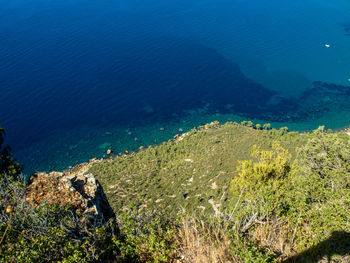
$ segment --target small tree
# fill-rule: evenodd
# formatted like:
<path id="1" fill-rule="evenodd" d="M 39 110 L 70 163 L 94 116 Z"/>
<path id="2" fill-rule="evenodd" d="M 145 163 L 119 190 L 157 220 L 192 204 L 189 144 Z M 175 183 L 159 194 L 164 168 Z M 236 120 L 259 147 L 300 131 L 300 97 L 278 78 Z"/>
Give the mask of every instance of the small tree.
<path id="1" fill-rule="evenodd" d="M 306 169 L 308 174 L 317 173 L 320 178 L 324 178 L 335 175 L 347 175 L 350 171 L 350 148 L 348 143 L 336 135 L 326 133 L 323 125 L 316 130 L 312 133 L 311 137 L 305 146 L 301 147 L 298 153 L 302 158 L 299 164 Z"/>
<path id="2" fill-rule="evenodd" d="M 237 169 L 238 175 L 232 181 L 232 190 L 235 197 L 233 201 L 236 202 L 236 219 L 239 224 L 238 228 L 240 232 L 245 232 L 253 225 L 256 219 L 265 220 L 274 214 L 279 214 L 284 213 L 286 209 L 285 202 L 285 195 L 288 184 L 288 180 L 291 168 L 290 162 L 291 156 L 286 149 L 282 148 L 276 140 L 272 145 L 272 150 L 262 150 L 255 145 L 251 155 L 254 160 L 248 160 L 240 161 Z"/>
<path id="3" fill-rule="evenodd" d="M 258 161 L 249 160 L 239 161 L 239 164 L 237 168 L 238 176 L 233 179 L 232 183 L 234 192 L 238 192 L 238 193 L 242 190 L 249 191 L 258 189 L 265 185 L 273 183 L 277 183 L 279 179 L 283 179 L 290 171 L 290 162 L 291 156 L 285 148 L 281 147 L 277 141 L 273 142 L 272 150 L 262 150 L 254 144 L 253 150 L 251 156 Z"/>
<path id="4" fill-rule="evenodd" d="M 287 132 L 288 132 L 288 127 L 282 127 L 279 129 L 282 133 L 283 134 Z"/>
<path id="5" fill-rule="evenodd" d="M 294 185 L 295 190 L 291 194 L 292 205 L 300 218 L 300 222 L 305 222 L 300 226 L 301 230 L 296 232 L 295 240 L 298 240 L 300 249 L 314 245 L 323 240 L 334 231 L 350 231 L 348 223 L 350 219 L 350 209 L 349 205 L 350 201 L 349 187 L 350 177 L 350 142 L 347 135 L 341 133 L 327 133 L 323 125 L 309 135 L 309 141 L 298 149 L 297 156 L 291 178 L 291 185 Z"/>
<path id="6" fill-rule="evenodd" d="M 254 125 L 255 124 L 251 121 L 247 121 L 246 126 L 249 127 L 253 127 Z"/>
<path id="7" fill-rule="evenodd" d="M 4 129 L 0 126 L 0 176 L 2 176 L 6 174 L 12 176 L 18 175 L 21 172 L 22 168 L 19 164 L 13 157 L 11 153 L 11 149 L 8 145 L 4 145 L 5 137 L 6 134 Z"/>
<path id="8" fill-rule="evenodd" d="M 253 127 L 254 125 L 255 124 L 251 121 L 242 121 L 241 124 L 242 126 Z"/>
<path id="9" fill-rule="evenodd" d="M 263 129 L 267 130 L 271 129 L 271 124 L 269 123 L 267 123 L 263 125 Z"/>

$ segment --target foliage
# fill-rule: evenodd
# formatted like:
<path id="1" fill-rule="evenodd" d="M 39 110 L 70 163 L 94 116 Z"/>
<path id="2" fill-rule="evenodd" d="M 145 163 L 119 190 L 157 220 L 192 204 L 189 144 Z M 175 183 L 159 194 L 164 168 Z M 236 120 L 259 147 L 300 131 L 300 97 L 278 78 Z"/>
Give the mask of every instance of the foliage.
<path id="1" fill-rule="evenodd" d="M 271 124 L 269 123 L 267 123 L 263 125 L 263 129 L 267 130 L 271 129 Z"/>
<path id="2" fill-rule="evenodd" d="M 106 160 L 93 166 L 89 171 L 98 177 L 115 212 L 120 230 L 120 235 L 114 235 L 110 224 L 99 226 L 90 226 L 70 207 L 40 205 L 34 208 L 25 202 L 25 189 L 22 183 L 4 175 L 0 182 L 0 227 L 1 249 L 0 262 L 45 262 L 50 261 L 73 262 L 90 262 L 108 260 L 119 262 L 292 262 L 316 262 L 326 258 L 340 262 L 349 262 L 350 226 L 350 139 L 345 132 L 325 132 L 323 126 L 311 133 L 290 132 L 286 127 L 277 130 L 266 124 L 262 126 L 251 122 L 221 124 L 214 122 L 188 132 L 174 140 L 152 147 L 143 147 L 140 151 Z"/>
<path id="3" fill-rule="evenodd" d="M 350 169 L 350 148 L 348 135 L 342 132 L 334 133 L 326 133 L 321 127 L 308 136 L 308 142 L 297 150 L 297 157 L 292 164 L 291 155 L 276 142 L 273 142 L 272 150 L 261 150 L 258 146 L 253 147 L 251 160 L 240 161 L 238 167 L 238 175 L 232 179 L 232 191 L 235 197 L 232 203 L 233 211 L 231 215 L 234 230 L 247 235 L 248 240 L 256 241 L 276 254 L 290 255 L 296 252 L 302 252 L 300 262 L 312 262 L 325 256 L 332 257 L 333 251 L 348 254 L 343 250 L 339 249 L 345 241 L 347 245 L 350 240 L 345 239 L 350 228 L 348 224 L 350 211 Z M 344 237 L 342 240 L 334 240 L 334 235 Z M 347 262 L 347 257 L 343 258 L 341 262 Z M 335 242 L 340 247 L 334 247 Z"/>
<path id="4" fill-rule="evenodd" d="M 14 181 L 6 176 L 0 180 L 0 240 L 0 262 L 98 262 L 106 260 L 111 260 L 117 262 L 168 262 L 173 255 L 174 247 L 174 232 L 175 226 L 153 213 L 146 217 L 131 213 L 121 213 L 118 219 L 121 233 L 117 235 L 112 220 L 103 225 L 93 225 L 82 215 L 76 212 L 71 206 L 51 205 L 44 204 L 34 207 L 25 201 L 25 185 L 19 180 Z"/>
<path id="5" fill-rule="evenodd" d="M 176 241 L 177 246 L 176 249 L 177 257 L 184 260 L 179 262 L 194 262 L 192 263 L 209 262 L 217 263 L 226 262 L 275 262 L 277 256 L 262 247 L 256 242 L 247 239 L 242 235 L 229 228 L 233 219 L 223 214 L 209 218 L 207 217 L 197 216 L 181 215 L 179 226 L 177 230 Z"/>
<path id="6" fill-rule="evenodd" d="M 249 160 L 240 161 L 237 167 L 238 175 L 233 178 L 232 183 L 232 191 L 234 195 L 232 204 L 233 210 L 230 217 L 233 221 L 233 228 L 238 233 L 247 233 L 258 224 L 265 224 L 272 221 L 277 217 L 282 218 L 288 212 L 289 208 L 286 198 L 288 189 L 288 185 L 291 169 L 291 156 L 287 150 L 282 147 L 277 141 L 273 141 L 271 150 L 261 150 L 258 146 L 254 145 L 251 155 L 253 159 Z"/>
<path id="7" fill-rule="evenodd" d="M 298 133 L 294 132 L 283 133 L 278 130 L 257 130 L 251 127 L 246 127 L 236 123 L 228 123 L 221 125 L 214 123 L 192 130 L 184 135 L 181 140 L 173 140 L 138 152 L 116 157 L 112 160 L 106 160 L 93 166 L 90 170 L 99 180 L 104 187 L 105 192 L 114 210 L 119 212 L 124 206 L 137 207 L 143 211 L 163 211 L 173 218 L 180 212 L 184 211 L 208 214 L 214 213 L 213 206 L 208 201 L 212 199 L 217 202 L 221 201 L 221 210 L 229 208 L 230 201 L 233 197 L 229 182 L 231 177 L 237 175 L 237 166 L 239 160 L 252 158 L 250 154 L 254 144 L 264 149 L 271 149 L 273 141 L 277 141 L 292 154 L 292 160 L 296 156 L 295 152 L 297 147 L 307 142 L 308 134 L 302 136 Z"/>
<path id="8" fill-rule="evenodd" d="M 111 246 L 112 242 L 113 232 L 111 228 L 112 224 L 109 223 L 101 227 L 91 225 L 83 219 L 82 215 L 76 213 L 72 207 L 55 205 L 51 206 L 43 204 L 37 207 L 33 207 L 25 201 L 25 185 L 20 181 L 14 181 L 6 176 L 0 179 L 0 237 L 2 238 L 0 246 L 0 262 L 88 262 L 111 257 L 114 248 Z"/>
<path id="9" fill-rule="evenodd" d="M 174 222 L 163 220 L 165 219 L 156 214 L 152 213 L 145 215 L 141 215 L 133 210 L 128 211 L 123 213 L 117 218 L 120 225 L 121 234 L 120 238 L 113 240 L 120 250 L 120 259 L 124 262 L 152 262 L 156 263 L 165 262 L 169 262 L 173 257 L 175 246 L 174 240 L 175 226 Z"/>
<path id="10" fill-rule="evenodd" d="M 249 160 L 239 161 L 239 164 L 237 168 L 238 174 L 233 180 L 233 191 L 235 192 L 246 191 L 255 192 L 262 188 L 262 187 L 271 186 L 273 191 L 277 191 L 282 178 L 283 179 L 287 176 L 290 170 L 290 162 L 291 156 L 288 151 L 281 147 L 277 141 L 274 141 L 272 145 L 272 150 L 262 150 L 256 145 L 254 145 L 251 156 L 258 161 Z"/>
<path id="11" fill-rule="evenodd" d="M 293 184 L 295 188 L 294 196 L 290 198 L 296 210 L 300 215 L 300 223 L 296 236 L 299 241 L 298 247 L 315 245 L 326 237 L 330 236 L 333 231 L 350 231 L 348 223 L 350 219 L 350 151 L 350 142 L 347 134 L 341 132 L 333 134 L 324 132 L 323 126 L 315 130 L 307 144 L 299 149 L 298 153 L 299 157 L 296 161 L 296 168 L 293 174 Z"/>
<path id="12" fill-rule="evenodd" d="M 349 140 L 336 135 L 324 132 L 324 127 L 321 127 L 314 131 L 312 136 L 305 146 L 301 147 L 299 151 L 300 156 L 300 160 L 299 165 L 304 167 L 306 173 L 310 174 L 314 173 L 318 174 L 319 178 L 324 179 L 327 177 L 333 177 L 341 174 L 344 175 L 350 173 L 350 157 Z"/>
<path id="13" fill-rule="evenodd" d="M 4 145 L 5 137 L 5 130 L 0 126 L 0 177 L 4 176 L 6 174 L 11 176 L 15 176 L 21 173 L 22 168 L 19 164 L 13 157 L 11 153 L 11 149 L 8 145 Z"/>

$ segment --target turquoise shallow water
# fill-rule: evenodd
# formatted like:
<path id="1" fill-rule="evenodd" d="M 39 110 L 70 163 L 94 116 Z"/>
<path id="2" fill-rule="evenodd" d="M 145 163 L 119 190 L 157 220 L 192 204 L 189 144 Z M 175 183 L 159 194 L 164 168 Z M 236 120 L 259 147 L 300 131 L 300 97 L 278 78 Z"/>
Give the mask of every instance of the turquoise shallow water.
<path id="1" fill-rule="evenodd" d="M 258 123 L 270 122 L 275 127 L 287 126 L 293 130 L 310 130 L 322 125 L 334 129 L 348 127 L 350 118 L 350 2 L 345 0 L 328 1 L 324 0 L 175 0 L 171 1 L 149 0 L 54 1 L 34 0 L 4 0 L 0 12 L 0 122 L 7 132 L 8 140 L 18 158 L 25 166 L 25 171 L 63 169 L 94 157 L 102 157 L 110 146 L 116 153 L 136 149 L 143 145 L 155 144 L 170 139 L 181 129 L 185 131 L 213 120 L 221 121 L 251 119 Z"/>
<path id="2" fill-rule="evenodd" d="M 138 150 L 141 146 L 156 145 L 173 138 L 177 134 L 188 131 L 201 125 L 217 120 L 223 123 L 230 121 L 235 121 L 240 122 L 247 119 L 244 117 L 231 114 L 209 114 L 203 109 L 192 110 L 189 115 L 180 119 L 169 121 L 129 125 L 123 126 L 119 125 L 99 127 L 80 127 L 73 129 L 64 129 L 52 133 L 47 138 L 17 152 L 16 155 L 20 160 L 25 160 L 26 168 L 27 172 L 41 171 L 64 170 L 79 163 L 85 162 L 92 158 L 106 158 L 106 151 L 112 148 L 114 155 L 128 151 Z M 350 112 L 332 112 L 314 121 L 294 122 L 271 122 L 273 128 L 278 128 L 287 126 L 290 130 L 311 131 L 324 124 L 328 128 L 345 128 L 350 126 Z M 254 119 L 249 119 L 256 123 L 266 123 L 264 120 Z"/>

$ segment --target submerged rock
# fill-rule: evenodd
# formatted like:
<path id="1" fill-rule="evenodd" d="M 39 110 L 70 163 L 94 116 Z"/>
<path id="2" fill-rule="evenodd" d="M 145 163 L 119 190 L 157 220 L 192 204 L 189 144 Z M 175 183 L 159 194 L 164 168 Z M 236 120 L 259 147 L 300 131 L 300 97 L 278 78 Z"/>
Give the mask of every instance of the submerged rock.
<path id="1" fill-rule="evenodd" d="M 104 193 L 102 186 L 92 174 L 84 174 L 84 169 L 78 169 L 77 173 L 70 171 L 65 173 L 61 172 L 41 173 L 37 173 L 31 176 L 28 183 L 26 191 L 26 201 L 34 205 L 37 205 L 43 202 L 45 202 L 50 205 L 57 204 L 71 204 L 76 210 L 81 212 L 91 223 L 102 223 L 106 222 L 110 219 L 116 217 Z"/>

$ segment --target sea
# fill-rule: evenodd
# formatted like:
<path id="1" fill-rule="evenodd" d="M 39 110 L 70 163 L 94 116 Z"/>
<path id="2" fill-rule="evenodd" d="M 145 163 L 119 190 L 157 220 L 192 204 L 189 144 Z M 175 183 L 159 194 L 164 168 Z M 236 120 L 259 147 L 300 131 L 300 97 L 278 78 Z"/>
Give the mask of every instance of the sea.
<path id="1" fill-rule="evenodd" d="M 106 151 L 110 149 L 116 154 L 138 150 L 142 146 L 159 144 L 193 128 L 215 120 L 222 122 L 251 120 L 255 123 L 270 123 L 276 128 L 287 126 L 291 130 L 310 131 L 323 124 L 330 129 L 341 129 L 350 125 L 350 1 L 344 0 L 100 0 L 0 0 L 0 124 L 6 131 L 6 141 L 12 148 L 13 155 L 24 165 L 24 172 L 63 170 L 92 158 L 106 157 Z"/>

